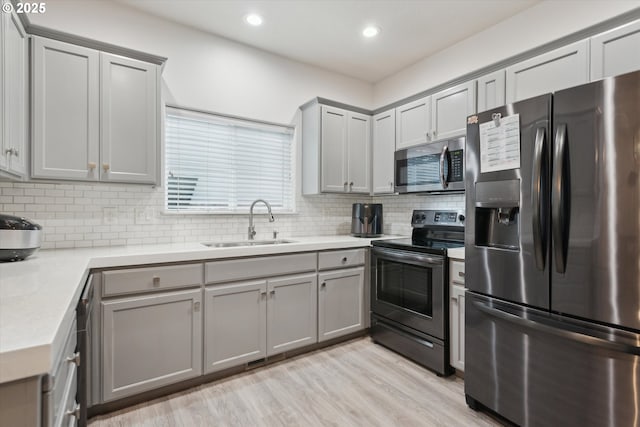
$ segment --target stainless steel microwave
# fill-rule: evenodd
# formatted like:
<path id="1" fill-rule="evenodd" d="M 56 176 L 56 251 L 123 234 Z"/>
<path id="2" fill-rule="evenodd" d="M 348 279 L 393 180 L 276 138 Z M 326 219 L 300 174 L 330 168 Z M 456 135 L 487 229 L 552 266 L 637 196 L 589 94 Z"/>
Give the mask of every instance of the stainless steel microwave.
<path id="1" fill-rule="evenodd" d="M 401 150 L 395 152 L 395 190 L 399 193 L 430 192 L 464 192 L 465 188 L 464 176 L 465 168 L 465 157 L 464 153 L 465 137 L 455 139 L 443 140 L 416 146 Z"/>

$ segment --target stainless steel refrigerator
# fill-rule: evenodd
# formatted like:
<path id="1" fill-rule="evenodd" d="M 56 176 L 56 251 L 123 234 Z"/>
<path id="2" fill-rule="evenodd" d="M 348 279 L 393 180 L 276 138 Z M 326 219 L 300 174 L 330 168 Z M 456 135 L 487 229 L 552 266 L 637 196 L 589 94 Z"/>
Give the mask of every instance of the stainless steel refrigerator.
<path id="1" fill-rule="evenodd" d="M 466 269 L 466 319 L 465 392 L 468 405 L 475 409 L 486 407 L 520 425 L 639 426 L 640 418 L 640 71 L 608 79 L 500 107 L 468 118 L 466 156 L 466 230 L 465 241 Z M 505 160 L 504 151 L 517 148 L 514 138 L 519 138 L 519 154 Z M 494 133 L 511 120 L 511 128 Z"/>

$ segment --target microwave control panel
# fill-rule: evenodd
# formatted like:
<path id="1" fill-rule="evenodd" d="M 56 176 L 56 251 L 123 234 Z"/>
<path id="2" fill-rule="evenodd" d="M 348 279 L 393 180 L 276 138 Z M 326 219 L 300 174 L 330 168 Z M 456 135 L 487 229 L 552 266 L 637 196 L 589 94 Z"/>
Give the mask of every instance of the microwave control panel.
<path id="1" fill-rule="evenodd" d="M 451 167 L 449 178 L 449 182 L 460 182 L 464 180 L 464 152 L 465 151 L 461 150 L 450 151 Z"/>

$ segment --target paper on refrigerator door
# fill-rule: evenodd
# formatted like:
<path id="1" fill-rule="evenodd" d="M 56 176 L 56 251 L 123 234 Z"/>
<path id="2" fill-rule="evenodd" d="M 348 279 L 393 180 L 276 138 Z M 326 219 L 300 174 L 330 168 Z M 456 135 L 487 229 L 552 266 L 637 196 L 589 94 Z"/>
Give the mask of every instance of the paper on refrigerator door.
<path id="1" fill-rule="evenodd" d="M 520 168 L 520 132 L 519 113 L 506 117 L 493 120 L 479 125 L 480 135 L 480 171 L 481 173 Z"/>

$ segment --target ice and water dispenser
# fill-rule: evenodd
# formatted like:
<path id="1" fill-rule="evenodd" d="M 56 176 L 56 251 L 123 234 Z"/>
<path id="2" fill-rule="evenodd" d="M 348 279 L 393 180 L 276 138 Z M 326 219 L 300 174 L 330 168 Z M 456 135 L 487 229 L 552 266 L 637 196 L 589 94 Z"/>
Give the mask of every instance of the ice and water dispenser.
<path id="1" fill-rule="evenodd" d="M 475 183 L 475 245 L 479 247 L 487 247 L 514 250 L 518 250 L 520 237 L 519 227 L 520 217 L 520 179 L 498 181 L 480 181 Z"/>

